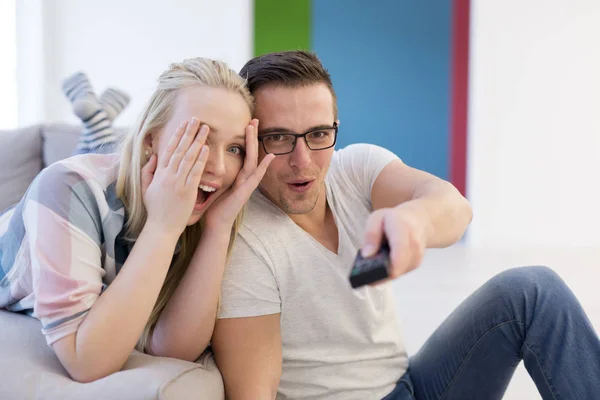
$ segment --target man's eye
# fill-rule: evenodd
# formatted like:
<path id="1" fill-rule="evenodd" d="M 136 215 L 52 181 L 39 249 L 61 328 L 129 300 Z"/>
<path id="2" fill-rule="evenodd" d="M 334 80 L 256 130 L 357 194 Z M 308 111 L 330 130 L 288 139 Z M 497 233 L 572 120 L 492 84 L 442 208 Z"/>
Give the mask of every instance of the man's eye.
<path id="1" fill-rule="evenodd" d="M 275 142 L 279 144 L 294 142 L 295 138 L 293 135 L 285 134 L 275 134 L 273 135 L 268 137 L 267 141 Z"/>
<path id="2" fill-rule="evenodd" d="M 329 130 L 321 130 L 323 131 L 318 131 L 310 133 L 309 136 L 310 138 L 315 139 L 326 139 L 331 137 L 331 136 L 335 133 Z"/>

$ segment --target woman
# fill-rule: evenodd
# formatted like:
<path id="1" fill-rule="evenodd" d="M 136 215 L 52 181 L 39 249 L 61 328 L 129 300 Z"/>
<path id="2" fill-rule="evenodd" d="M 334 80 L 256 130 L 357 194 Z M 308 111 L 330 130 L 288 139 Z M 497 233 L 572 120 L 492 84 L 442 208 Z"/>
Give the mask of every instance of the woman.
<path id="1" fill-rule="evenodd" d="M 269 156 L 257 167 L 257 121 L 251 119 L 253 101 L 242 79 L 222 62 L 197 58 L 173 65 L 160 76 L 158 86 L 135 128 L 125 138 L 118 154 L 84 154 L 53 164 L 37 177 L 20 203 L 0 217 L 0 307 L 15 311 L 24 311 L 41 320 L 46 339 L 72 378 L 80 382 L 90 382 L 120 370 L 134 348 L 156 355 L 195 360 L 208 345 L 215 322 L 223 269 L 240 221 L 243 205 L 257 186 L 273 156 Z M 102 125 L 98 110 L 85 118 L 84 143 L 109 146 L 108 136 L 93 134 L 90 121 Z M 92 110 L 95 104 L 79 86 L 74 109 L 81 116 Z"/>

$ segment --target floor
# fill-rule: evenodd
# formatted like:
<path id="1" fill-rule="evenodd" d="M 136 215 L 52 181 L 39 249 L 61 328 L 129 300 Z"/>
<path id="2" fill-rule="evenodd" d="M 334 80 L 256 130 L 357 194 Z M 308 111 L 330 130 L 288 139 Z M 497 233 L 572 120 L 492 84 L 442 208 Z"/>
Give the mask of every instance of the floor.
<path id="1" fill-rule="evenodd" d="M 600 296 L 597 289 L 600 284 L 600 249 L 568 249 L 488 250 L 470 249 L 460 245 L 446 249 L 428 251 L 420 268 L 400 278 L 393 283 L 403 327 L 408 354 L 414 354 L 436 328 L 452 310 L 474 290 L 494 275 L 508 268 L 523 265 L 546 265 L 552 267 L 567 283 L 579 299 L 596 329 L 600 333 Z M 529 400 L 542 399 L 521 362 L 503 399 L 514 400 Z"/>

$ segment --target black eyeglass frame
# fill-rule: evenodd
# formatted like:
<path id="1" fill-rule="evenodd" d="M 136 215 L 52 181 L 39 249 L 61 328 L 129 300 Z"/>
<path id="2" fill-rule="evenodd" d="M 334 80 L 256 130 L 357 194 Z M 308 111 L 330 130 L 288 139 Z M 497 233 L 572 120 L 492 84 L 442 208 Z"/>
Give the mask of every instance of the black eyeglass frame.
<path id="1" fill-rule="evenodd" d="M 335 146 L 337 140 L 338 132 L 338 125 L 335 121 L 332 127 L 322 128 L 311 130 L 302 134 L 298 134 L 291 132 L 276 132 L 263 135 L 258 137 L 259 142 L 261 142 L 263 149 L 267 154 L 282 155 L 288 154 L 292 153 L 295 149 L 296 144 L 299 138 L 303 138 L 308 148 L 312 151 L 318 151 L 328 149 Z M 266 148 L 265 144 L 263 140 L 265 138 L 282 135 L 294 136 L 294 140 L 290 151 L 282 153 L 269 153 Z M 325 130 L 326 129 L 334 129 L 334 139 L 333 143 L 329 146 L 322 148 L 316 149 L 312 149 L 306 138 L 309 134 Z"/>

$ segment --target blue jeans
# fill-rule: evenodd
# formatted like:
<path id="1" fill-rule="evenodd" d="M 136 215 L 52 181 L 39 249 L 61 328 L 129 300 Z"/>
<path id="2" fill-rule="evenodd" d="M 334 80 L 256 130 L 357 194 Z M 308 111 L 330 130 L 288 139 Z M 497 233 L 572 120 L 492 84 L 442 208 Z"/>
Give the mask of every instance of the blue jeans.
<path id="1" fill-rule="evenodd" d="M 600 399 L 600 340 L 576 297 L 556 273 L 546 267 L 523 267 L 506 271 L 494 277 L 469 297 L 448 317 L 410 361 L 408 371 L 398 383 L 397 388 L 383 400 L 486 400 L 501 399 L 518 364 L 522 360 L 543 399 L 577 400 Z"/>
<path id="2" fill-rule="evenodd" d="M 77 148 L 74 152 L 74 155 L 89 154 L 109 154 L 114 152 L 117 150 L 118 146 L 117 142 L 112 142 L 104 144 L 98 146 L 87 149 L 81 149 Z"/>

